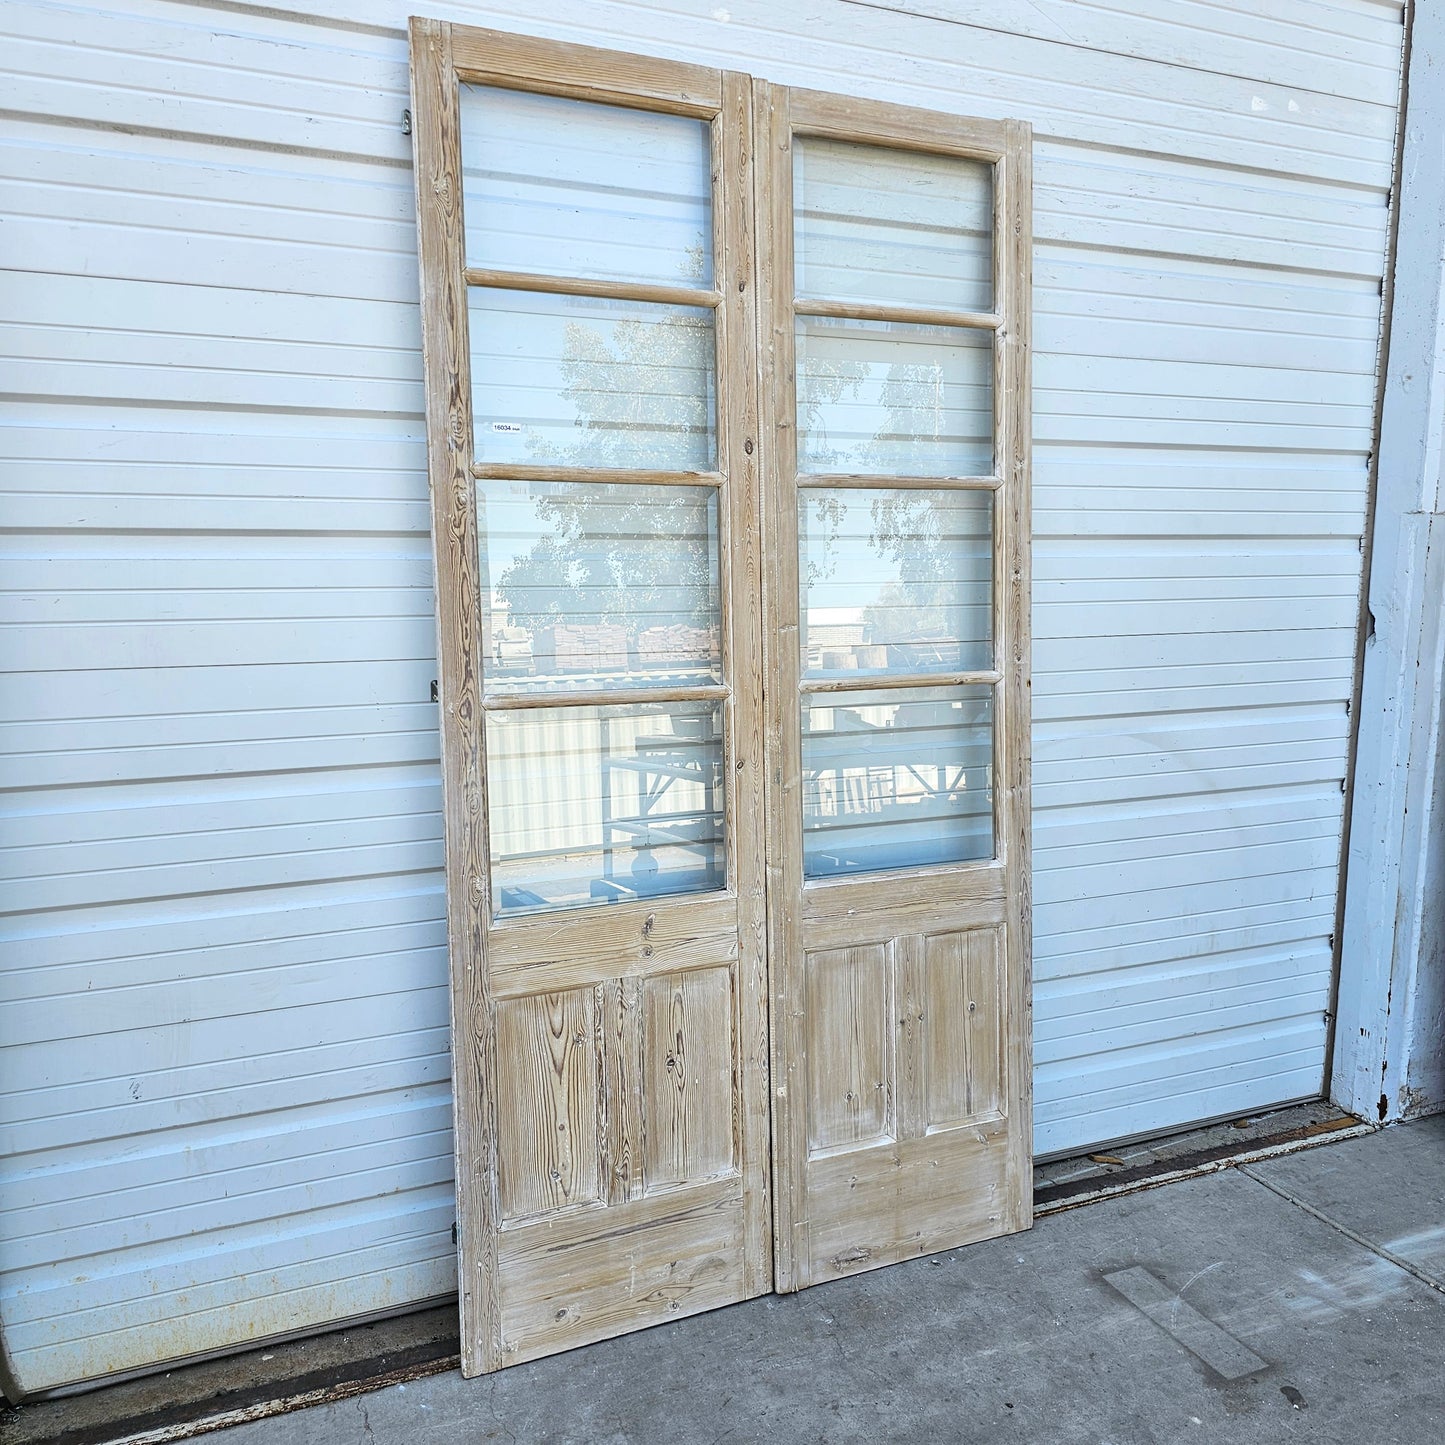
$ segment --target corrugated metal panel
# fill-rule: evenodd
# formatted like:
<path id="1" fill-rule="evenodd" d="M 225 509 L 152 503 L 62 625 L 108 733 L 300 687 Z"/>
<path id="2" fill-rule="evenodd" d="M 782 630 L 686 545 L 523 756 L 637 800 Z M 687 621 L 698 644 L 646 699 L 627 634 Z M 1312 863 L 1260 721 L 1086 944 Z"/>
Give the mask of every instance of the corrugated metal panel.
<path id="1" fill-rule="evenodd" d="M 421 1299 L 452 1287 L 445 982 L 414 245 L 400 0 L 308 0 L 309 22 L 258 8 L 129 0 L 109 6 L 9 5 L 1 22 L 10 124 L 0 150 L 8 260 L 27 274 L 6 292 L 7 468 L 6 667 L 35 671 L 7 717 L 5 1037 L 17 1043 L 5 1078 L 1 1314 L 22 1384 L 35 1390 Z M 1398 3 L 1212 0 L 1013 4 L 872 3 L 515 0 L 510 5 L 429 5 L 429 13 L 746 69 L 778 80 L 978 114 L 1025 116 L 1038 126 L 1036 596 L 1037 1148 L 1056 1150 L 1311 1093 L 1320 1086 L 1352 653 L 1400 40 Z"/>

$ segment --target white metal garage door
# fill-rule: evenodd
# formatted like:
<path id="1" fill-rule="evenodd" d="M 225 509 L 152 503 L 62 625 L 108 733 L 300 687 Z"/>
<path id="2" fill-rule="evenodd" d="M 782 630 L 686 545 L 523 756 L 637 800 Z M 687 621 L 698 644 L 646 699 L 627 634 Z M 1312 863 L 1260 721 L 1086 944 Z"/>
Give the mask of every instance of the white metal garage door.
<path id="1" fill-rule="evenodd" d="M 453 1287 L 448 1074 L 419 355 L 402 4 L 395 0 L 306 0 L 310 18 L 153 0 L 45 6 L 15 2 L 0 22 L 11 122 L 0 150 L 8 260 L 26 275 L 7 289 L 6 366 L 6 668 L 36 675 L 7 689 L 6 950 L 0 1321 L 20 1385 L 37 1390 L 423 1299 Z M 1036 126 L 1036 1149 L 1049 1152 L 1308 1094 L 1319 1088 L 1401 29 L 1391 0 L 1197 0 L 971 5 L 966 26 L 949 0 L 778 6 L 767 0 L 512 0 L 511 4 L 426 6 L 437 15 L 657 53 L 920 106 L 1029 118 Z"/>

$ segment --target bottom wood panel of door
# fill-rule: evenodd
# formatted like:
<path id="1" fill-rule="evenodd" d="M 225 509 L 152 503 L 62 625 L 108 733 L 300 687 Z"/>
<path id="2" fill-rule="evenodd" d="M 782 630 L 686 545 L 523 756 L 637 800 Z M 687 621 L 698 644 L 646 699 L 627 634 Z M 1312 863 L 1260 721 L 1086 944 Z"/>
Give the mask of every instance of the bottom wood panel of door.
<path id="1" fill-rule="evenodd" d="M 502 1365 L 518 1363 L 742 1300 L 750 1293 L 746 1285 L 743 1200 L 737 1177 L 605 1209 L 585 1210 L 567 1221 L 543 1221 L 501 1232 L 498 1244 Z"/>
<path id="2" fill-rule="evenodd" d="M 498 1223 L 483 1259 L 491 1267 L 493 1369 L 748 1298 L 769 1286 L 761 1010 L 744 1008 L 746 994 L 760 1000 L 761 980 L 740 975 L 735 932 L 720 945 L 708 931 L 686 933 L 660 904 L 640 914 L 619 909 L 613 919 L 637 923 L 642 976 L 613 977 L 551 993 L 513 993 L 496 1001 L 493 1061 L 497 1092 L 496 1171 Z M 564 939 L 570 968 L 585 951 L 582 937 Z M 594 950 L 586 956 L 591 973 L 618 964 Z M 587 926 L 566 919 L 550 926 L 558 935 Z M 514 988 L 527 982 L 524 971 L 496 976 Z M 698 913 L 704 905 L 683 902 L 670 911 Z"/>
<path id="3" fill-rule="evenodd" d="M 984 906 L 971 919 L 928 931 L 895 932 L 886 918 L 852 920 L 859 942 L 804 952 L 802 977 L 806 1023 L 805 1161 L 794 1177 L 803 1197 L 793 1199 L 793 1286 L 804 1286 L 1025 1228 L 1031 1222 L 1027 1120 L 1020 1119 L 1019 1050 L 1009 1047 L 1009 995 L 1005 927 L 1000 908 Z"/>

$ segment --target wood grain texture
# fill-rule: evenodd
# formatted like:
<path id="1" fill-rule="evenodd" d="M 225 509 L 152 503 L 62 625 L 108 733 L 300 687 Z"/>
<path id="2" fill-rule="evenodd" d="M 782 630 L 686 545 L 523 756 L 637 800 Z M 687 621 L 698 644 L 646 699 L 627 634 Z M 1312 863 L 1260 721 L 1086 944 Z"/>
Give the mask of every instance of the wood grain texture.
<path id="1" fill-rule="evenodd" d="M 1002 939 L 998 930 L 976 928 L 932 936 L 923 940 L 924 1119 L 928 1128 L 952 1127 L 983 1114 L 1001 1114 L 1005 1108 L 1003 1002 L 1001 986 Z"/>
<path id="2" fill-rule="evenodd" d="M 771 1201 L 773 1280 L 783 1290 L 1026 1223 L 1028 1143 L 1018 1107 L 1028 1068 L 1026 976 L 1027 746 L 1027 154 L 1022 131 L 811 94 L 571 47 L 434 28 L 459 50 L 445 66 L 432 60 L 434 150 L 457 167 L 453 78 L 458 74 L 556 93 L 705 116 L 712 121 L 716 327 L 719 398 L 716 474 L 625 474 L 625 478 L 718 486 L 724 679 L 725 816 L 728 890 L 581 917 L 539 915 L 487 927 L 480 739 L 452 739 L 475 809 L 469 912 L 493 1045 L 476 1071 L 491 1108 L 490 1212 L 477 1256 L 500 1257 L 463 1358 L 470 1373 L 766 1289 Z M 791 142 L 795 131 L 996 160 L 997 315 L 866 307 L 867 317 L 995 329 L 995 477 L 949 478 L 943 485 L 1001 490 L 995 536 L 996 667 L 962 677 L 888 678 L 902 685 L 995 687 L 996 861 L 806 884 L 803 869 Z M 466 281 L 586 291 L 583 281 L 464 271 L 455 216 L 450 219 L 449 279 L 433 328 L 450 341 L 452 396 L 466 383 Z M 473 465 L 454 410 L 436 409 L 431 440 L 451 485 L 446 534 L 474 540 L 471 483 L 502 472 Z M 475 612 L 475 568 L 449 597 L 446 616 L 469 640 L 472 719 L 478 711 Z M 526 697 L 496 690 L 486 707 L 576 705 L 577 697 Z M 471 1039 L 477 986 L 459 993 L 460 1038 Z M 855 315 L 858 305 L 822 297 L 804 303 L 819 315 Z M 624 480 L 624 474 L 584 468 L 567 481 Z M 900 479 L 847 476 L 831 479 L 838 488 Z"/>
<path id="3" fill-rule="evenodd" d="M 855 674 L 851 676 L 809 678 L 801 682 L 799 690 L 804 695 L 859 691 L 865 688 L 868 692 L 948 686 L 992 685 L 1000 681 L 1000 675 L 992 670 L 951 672 L 891 672 L 884 674 L 868 674 L 861 678 Z"/>
<path id="4" fill-rule="evenodd" d="M 1029 295 L 1024 210 L 1029 185 L 1023 133 L 1002 124 L 972 122 L 774 87 L 760 96 L 757 125 L 771 161 L 758 171 L 759 203 L 770 211 L 762 363 L 773 425 L 767 462 L 769 683 L 769 864 L 773 1003 L 777 1286 L 784 1291 L 1027 1225 L 1031 1194 L 1027 1094 L 1031 1041 L 1027 1024 L 1027 815 L 1028 399 L 1024 369 Z M 947 689 L 966 683 L 993 688 L 996 718 L 993 753 L 996 849 L 993 861 L 807 881 L 803 877 L 799 701 L 808 693 L 857 689 L 857 680 L 800 679 L 796 494 L 908 484 L 913 478 L 797 475 L 794 380 L 795 313 L 907 321 L 910 309 L 815 297 L 794 303 L 791 139 L 797 134 L 824 134 L 876 146 L 980 157 L 995 162 L 995 312 L 962 320 L 994 328 L 994 476 L 957 479 L 952 485 L 998 490 L 1005 499 L 995 510 L 995 667 L 968 676 L 890 677 L 899 686 Z"/>
<path id="5" fill-rule="evenodd" d="M 845 1145 L 850 1146 L 892 1137 L 893 1056 L 890 975 L 885 947 L 875 946 L 810 952 L 806 957 L 805 1007 L 808 1033 L 808 1087 L 806 1099 L 809 1156 Z"/>
<path id="6" fill-rule="evenodd" d="M 883 485 L 896 490 L 997 490 L 1002 482 L 994 476 L 920 477 L 855 473 L 798 473 L 796 483 L 799 488 L 836 489 L 860 489 L 873 490 Z"/>
<path id="7" fill-rule="evenodd" d="M 481 672 L 477 558 L 471 472 L 472 427 L 462 233 L 460 131 L 449 24 L 413 19 L 410 32 L 420 279 L 440 691 L 442 710 L 442 770 L 454 1074 L 454 1118 L 458 1216 L 458 1253 L 463 1372 L 472 1375 L 500 1364 L 495 1239 L 499 1218 L 493 1016 L 487 977 L 485 942 L 489 872 L 486 843 L 484 762 L 480 710 Z"/>
<path id="8" fill-rule="evenodd" d="M 1008 122 L 965 118 L 901 105 L 792 87 L 786 99 L 793 134 L 826 136 L 846 141 L 994 161 L 1005 156 L 1009 142 Z"/>
<path id="9" fill-rule="evenodd" d="M 727 476 L 721 520 L 726 571 L 726 673 L 734 692 L 727 712 L 729 779 L 727 794 L 730 878 L 737 895 L 737 956 L 732 1023 L 737 1063 L 733 1127 L 737 1157 L 744 1180 L 744 1294 L 749 1297 L 770 1289 L 772 1278 L 772 1196 L 770 1139 L 767 896 L 764 784 L 763 527 L 758 364 L 758 235 L 753 183 L 756 147 L 750 78 L 730 71 L 722 76 L 722 110 L 715 128 L 722 204 L 715 208 L 717 262 L 724 304 L 717 310 L 718 373 L 726 407 L 720 406 L 719 458 Z"/>
<path id="10" fill-rule="evenodd" d="M 1005 297 L 1005 329 L 999 351 L 1002 376 L 996 389 L 1007 399 L 998 456 L 1007 482 L 1000 513 L 1005 530 L 995 574 L 1007 587 L 1001 612 L 1004 652 L 999 714 L 1002 719 L 1000 842 L 1008 873 L 1009 920 L 1006 934 L 1005 1025 L 1006 1090 L 1011 1120 L 1007 1228 L 1024 1230 L 1032 1224 L 1032 1131 L 1033 1097 L 1032 1038 L 1031 619 L 1032 581 L 1031 510 L 1032 480 L 1032 134 L 1026 123 L 1008 122 L 1006 158 L 1000 168 L 999 233 L 1003 240 L 1000 275 Z"/>
<path id="11" fill-rule="evenodd" d="M 956 924 L 960 908 L 965 908 L 970 927 L 1002 926 L 1007 916 L 1009 905 L 1003 896 L 975 898 L 966 895 L 962 898 L 950 899 L 942 907 L 937 903 L 870 910 L 843 910 L 832 916 L 823 908 L 810 908 L 804 925 L 810 948 L 825 949 L 905 941 L 911 938 L 921 938 L 938 929 Z"/>
<path id="12" fill-rule="evenodd" d="M 618 1205 L 640 1197 L 643 1187 L 642 1152 L 643 1133 L 640 1067 L 643 1058 L 641 984 L 637 978 L 612 978 L 600 986 L 599 1018 L 601 1083 L 599 1093 L 601 1154 L 600 1167 L 607 1204 Z"/>
<path id="13" fill-rule="evenodd" d="M 605 707 L 623 703 L 631 704 L 671 702 L 720 701 L 730 696 L 730 689 L 723 685 L 698 684 L 683 686 L 617 689 L 557 689 L 551 692 L 521 691 L 504 688 L 488 690 L 483 700 L 483 708 L 512 711 L 555 708 L 561 705 L 572 707 Z"/>
<path id="14" fill-rule="evenodd" d="M 888 963 L 894 979 L 895 1065 L 895 1087 L 898 1139 L 916 1139 L 926 1132 L 928 1121 L 927 1097 L 928 1031 L 931 1024 L 931 1000 L 928 989 L 923 938 L 918 933 L 896 931 L 887 937 Z M 894 930 L 901 926 L 895 921 Z"/>
<path id="15" fill-rule="evenodd" d="M 493 479 L 513 481 L 546 481 L 572 484 L 583 483 L 702 486 L 715 488 L 721 485 L 723 478 L 719 472 L 673 472 L 648 469 L 547 465 L 506 462 L 474 463 L 471 473 L 479 479 Z"/>
<path id="16" fill-rule="evenodd" d="M 721 108 L 722 77 L 718 71 L 694 65 L 558 41 L 544 40 L 497 31 L 457 26 L 453 38 L 453 59 L 458 75 L 465 80 L 627 106 L 712 118 Z"/>
<path id="17" fill-rule="evenodd" d="M 848 319 L 888 321 L 917 326 L 949 326 L 963 328 L 994 330 L 1002 324 L 1002 318 L 992 313 L 953 310 L 902 304 L 873 303 L 851 300 L 833 300 L 810 296 L 796 299 L 794 308 L 796 315 Z"/>
<path id="18" fill-rule="evenodd" d="M 749 83 L 745 77 L 455 27 L 417 27 L 418 190 L 424 215 L 433 191 L 445 201 L 431 238 L 423 224 L 423 282 L 432 289 L 427 374 L 432 475 L 446 478 L 436 522 L 443 661 L 443 740 L 468 809 L 447 827 L 460 1175 L 487 1196 L 485 1213 L 462 1199 L 461 1269 L 485 1277 L 487 1292 L 463 1299 L 463 1370 L 467 1375 L 757 1293 L 769 1285 L 767 1030 L 761 737 L 762 698 L 756 340 Z M 496 476 L 578 483 L 663 482 L 718 488 L 724 684 L 538 694 L 480 684 L 475 485 Z M 727 887 L 711 893 L 490 920 L 480 713 L 703 699 L 722 702 Z M 465 269 L 457 210 L 462 162 L 456 111 L 457 77 L 709 119 L 712 133 L 715 291 Z M 714 307 L 718 385 L 716 473 L 476 465 L 470 453 L 467 284 Z"/>
<path id="19" fill-rule="evenodd" d="M 695 898 L 666 898 L 613 905 L 606 909 L 556 913 L 543 918 L 515 919 L 493 925 L 488 939 L 493 992 L 499 997 L 576 987 L 595 977 L 637 977 L 699 966 L 708 962 L 730 962 L 738 956 L 737 898 L 726 892 Z"/>
<path id="20" fill-rule="evenodd" d="M 1006 1193 L 1009 1188 L 1006 1121 L 996 1119 L 981 1120 L 969 1129 L 945 1131 L 910 1140 L 892 1142 L 865 1152 L 841 1152 L 815 1159 L 809 1166 L 809 1275 L 812 1282 L 841 1277 L 1009 1232 Z"/>
<path id="21" fill-rule="evenodd" d="M 713 290 L 649 283 L 550 275 L 526 272 L 515 272 L 469 267 L 464 274 L 468 286 L 481 286 L 541 293 L 642 301 L 651 303 L 713 308 L 719 304 L 720 294 Z"/>
<path id="22" fill-rule="evenodd" d="M 592 989 L 512 999 L 496 1005 L 495 1049 L 507 1066 L 498 1073 L 499 1136 L 498 1157 L 502 1226 L 517 1220 L 597 1201 L 603 1197 L 598 1122 L 600 1034 Z"/>
<path id="23" fill-rule="evenodd" d="M 754 179 L 759 241 L 758 359 L 765 412 L 763 421 L 764 665 L 769 684 L 766 694 L 767 863 L 774 1209 L 774 1284 L 783 1293 L 807 1283 L 799 1271 L 806 1252 L 805 1178 L 807 1061 L 802 940 L 798 905 L 802 881 L 801 772 L 798 689 L 800 672 L 797 515 L 792 486 L 796 468 L 793 284 L 792 155 L 787 89 L 756 80 L 753 87 L 757 156 Z"/>
<path id="24" fill-rule="evenodd" d="M 809 929 L 835 919 L 917 912 L 921 931 L 942 926 L 951 906 L 1004 899 L 1008 885 L 1007 867 L 1002 861 L 920 868 L 900 873 L 814 881 L 809 884 L 800 908 Z"/>
<path id="25" fill-rule="evenodd" d="M 605 1209 L 564 1217 L 505 1232 L 499 1246 L 504 1327 L 501 1363 L 510 1365 L 737 1301 L 743 1288 L 742 1249 L 743 1209 L 735 1179 Z"/>
<path id="26" fill-rule="evenodd" d="M 644 1179 L 646 1192 L 706 1180 L 731 1171 L 734 1163 L 734 1124 L 732 1096 L 734 998 L 732 976 L 728 969 L 711 968 L 651 977 L 641 983 L 644 1075 L 643 1079 Z"/>

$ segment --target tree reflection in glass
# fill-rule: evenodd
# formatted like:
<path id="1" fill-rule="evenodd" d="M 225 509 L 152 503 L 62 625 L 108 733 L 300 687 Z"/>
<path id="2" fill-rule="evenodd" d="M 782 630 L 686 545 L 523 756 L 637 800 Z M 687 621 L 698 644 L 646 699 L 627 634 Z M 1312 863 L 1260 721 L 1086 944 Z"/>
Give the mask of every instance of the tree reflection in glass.
<path id="1" fill-rule="evenodd" d="M 798 468 L 802 472 L 849 472 L 877 476 L 930 477 L 988 475 L 993 469 L 992 416 L 992 337 L 985 331 L 894 322 L 854 321 L 802 316 L 797 323 Z"/>
<path id="2" fill-rule="evenodd" d="M 644 685 L 658 681 L 711 682 L 720 676 L 716 494 L 711 488 L 581 483 L 488 483 L 478 504 L 484 511 L 483 574 L 489 585 L 493 672 L 558 685 L 586 686 L 588 676 L 612 685 Z"/>
<path id="3" fill-rule="evenodd" d="M 804 666 L 809 675 L 825 676 L 854 671 L 863 673 L 956 671 L 988 668 L 992 662 L 992 495 L 984 492 L 909 490 L 802 491 L 799 506 Z"/>

